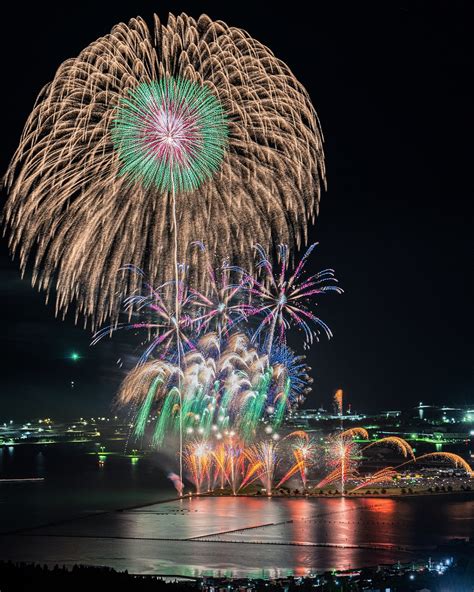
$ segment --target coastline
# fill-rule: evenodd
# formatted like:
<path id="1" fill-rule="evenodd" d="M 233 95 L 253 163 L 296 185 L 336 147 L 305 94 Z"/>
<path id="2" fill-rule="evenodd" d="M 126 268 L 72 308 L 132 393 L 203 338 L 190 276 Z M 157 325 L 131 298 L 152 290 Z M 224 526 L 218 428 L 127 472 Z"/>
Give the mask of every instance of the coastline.
<path id="1" fill-rule="evenodd" d="M 391 489 L 384 493 L 378 491 L 373 491 L 350 493 L 343 494 L 326 492 L 322 493 L 309 492 L 311 493 L 287 493 L 273 492 L 269 495 L 265 493 L 250 492 L 248 493 L 233 493 L 230 491 L 224 490 L 195 493 L 191 493 L 176 499 L 183 499 L 195 497 L 238 497 L 280 499 L 333 499 L 342 498 L 346 499 L 395 498 L 405 498 L 435 496 L 457 496 L 461 495 L 474 497 L 474 490 L 468 490 L 454 489 L 451 491 L 429 491 L 425 488 L 416 490 L 414 488 L 409 492 L 402 493 L 401 488 L 397 490 Z"/>

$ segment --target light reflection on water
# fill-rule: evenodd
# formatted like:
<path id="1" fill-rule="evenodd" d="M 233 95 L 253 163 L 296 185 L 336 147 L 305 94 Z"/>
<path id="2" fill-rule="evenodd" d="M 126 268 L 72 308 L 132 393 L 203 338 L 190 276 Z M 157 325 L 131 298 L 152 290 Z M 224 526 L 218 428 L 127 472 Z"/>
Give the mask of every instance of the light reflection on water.
<path id="1" fill-rule="evenodd" d="M 173 488 L 160 464 L 141 460 L 135 465 L 108 458 L 99 471 L 96 457 L 79 458 L 66 464 L 62 459 L 55 460 L 50 450 L 38 451 L 28 455 L 22 447 L 14 451 L 3 449 L 3 468 L 12 476 L 28 474 L 47 477 L 42 484 L 0 485 L 0 544 L 0 558 L 66 564 L 82 563 L 105 565 L 135 573 L 153 573 L 191 575 L 203 574 L 264 577 L 302 575 L 321 570 L 414 560 L 427 550 L 448 539 L 474 536 L 474 497 L 442 496 L 392 499 L 312 498 L 277 499 L 228 497 L 199 498 L 155 504 L 124 511 L 112 510 L 169 499 L 174 496 Z"/>
<path id="2" fill-rule="evenodd" d="M 474 501 L 451 498 L 375 499 L 309 499 L 207 498 L 194 498 L 187 500 L 162 503 L 131 510 L 91 516 L 0 538 L 0 551 L 3 557 L 29 561 L 103 564 L 137 573 L 154 573 L 192 575 L 274 576 L 303 575 L 317 571 L 414 560 L 435 545 L 453 537 L 465 537 L 474 535 Z"/>

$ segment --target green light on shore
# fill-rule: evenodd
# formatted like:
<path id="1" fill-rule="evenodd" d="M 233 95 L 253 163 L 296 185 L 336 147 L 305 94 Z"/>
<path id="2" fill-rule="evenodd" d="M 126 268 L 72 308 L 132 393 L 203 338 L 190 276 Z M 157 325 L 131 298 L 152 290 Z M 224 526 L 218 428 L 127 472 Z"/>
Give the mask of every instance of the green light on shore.
<path id="1" fill-rule="evenodd" d="M 80 359 L 80 355 L 76 352 L 72 352 L 70 356 L 70 358 L 72 361 L 76 361 Z"/>

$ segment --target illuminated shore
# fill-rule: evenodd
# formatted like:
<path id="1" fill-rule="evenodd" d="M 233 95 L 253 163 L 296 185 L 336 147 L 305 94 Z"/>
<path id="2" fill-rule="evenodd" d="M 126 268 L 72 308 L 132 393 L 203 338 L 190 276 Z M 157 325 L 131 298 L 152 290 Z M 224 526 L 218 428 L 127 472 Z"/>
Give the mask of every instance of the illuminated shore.
<path id="1" fill-rule="evenodd" d="M 459 486 L 458 488 L 446 489 L 439 488 L 438 492 L 436 488 L 416 487 L 396 487 L 372 488 L 360 489 L 355 492 L 348 491 L 342 495 L 339 491 L 333 489 L 313 491 L 315 490 L 304 491 L 298 490 L 273 491 L 269 494 L 262 490 L 258 489 L 242 492 L 234 493 L 229 489 L 222 489 L 206 492 L 198 493 L 190 492 L 185 494 L 182 499 L 190 497 L 253 497 L 262 498 L 266 497 L 287 499 L 298 498 L 350 498 L 355 499 L 360 498 L 379 497 L 384 498 L 401 497 L 453 495 L 469 495 L 474 496 L 474 488 L 469 488 L 472 486 Z"/>

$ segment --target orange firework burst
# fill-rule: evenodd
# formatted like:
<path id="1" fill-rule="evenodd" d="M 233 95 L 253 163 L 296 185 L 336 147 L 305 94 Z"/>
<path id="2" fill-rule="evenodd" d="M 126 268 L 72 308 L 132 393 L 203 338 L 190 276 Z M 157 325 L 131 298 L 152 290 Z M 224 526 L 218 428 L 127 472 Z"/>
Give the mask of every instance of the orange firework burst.
<path id="1" fill-rule="evenodd" d="M 369 437 L 368 431 L 364 428 L 360 427 L 353 427 L 355 428 L 350 428 L 344 431 L 340 434 L 341 437 L 350 436 L 353 438 L 360 438 L 366 441 Z"/>
<path id="2" fill-rule="evenodd" d="M 296 430 L 287 435 L 282 441 L 292 438 L 297 438 L 302 439 L 308 441 L 309 437 L 308 433 L 303 430 Z"/>
<path id="3" fill-rule="evenodd" d="M 351 466 L 343 468 L 342 464 L 327 475 L 320 481 L 314 486 L 317 488 L 321 488 L 330 485 L 334 483 L 341 483 L 341 487 L 343 488 L 342 494 L 346 493 L 345 492 L 345 485 L 348 480 L 356 479 L 357 475 L 356 468 Z"/>
<path id="4" fill-rule="evenodd" d="M 289 434 L 284 440 L 291 438 L 291 447 L 295 462 L 281 479 L 275 487 L 278 488 L 294 475 L 299 472 L 302 480 L 303 488 L 306 488 L 307 480 L 307 475 L 310 468 L 314 463 L 316 447 L 314 440 L 312 440 L 306 432 L 299 430 Z"/>
<path id="5" fill-rule="evenodd" d="M 210 488 L 212 461 L 212 453 L 211 448 L 206 441 L 195 441 L 184 447 L 183 456 L 184 463 L 190 474 L 191 479 L 195 486 L 197 495 L 202 492 L 203 485 L 207 482 L 207 487 L 208 491 Z"/>
<path id="6" fill-rule="evenodd" d="M 392 467 L 386 467 L 378 471 L 377 471 L 363 481 L 357 486 L 351 490 L 353 492 L 365 487 L 374 486 L 372 485 L 388 482 L 392 480 L 400 474 Z"/>
<path id="7" fill-rule="evenodd" d="M 261 442 L 250 447 L 243 452 L 248 462 L 248 466 L 246 474 L 240 487 L 244 487 L 257 480 L 259 480 L 265 488 L 268 496 L 271 496 L 275 472 L 280 460 L 277 454 L 278 444 L 271 440 L 269 441 Z"/>
<path id="8" fill-rule="evenodd" d="M 227 485 L 230 486 L 234 495 L 236 494 L 239 488 L 238 486 L 244 470 L 244 446 L 237 438 L 229 437 L 227 442 L 220 442 L 211 453 L 214 466 L 213 480 L 214 484 L 219 483 L 221 490 Z"/>
<path id="9" fill-rule="evenodd" d="M 225 447 L 223 442 L 219 443 L 215 449 L 211 451 L 214 466 L 213 477 L 213 483 L 214 487 L 218 482 L 221 490 L 223 489 L 227 481 L 227 461 L 228 459 Z"/>
<path id="10" fill-rule="evenodd" d="M 316 487 L 321 487 L 337 479 L 334 475 L 339 475 L 342 496 L 345 492 L 345 487 L 347 479 L 351 478 L 356 474 L 357 470 L 356 462 L 355 458 L 358 448 L 356 444 L 353 440 L 353 436 L 350 430 L 345 431 L 328 438 L 329 445 L 327 463 L 336 468 Z"/>
<path id="11" fill-rule="evenodd" d="M 371 443 L 363 448 L 362 451 L 364 451 L 371 447 L 378 445 L 384 445 L 396 448 L 398 450 L 402 453 L 406 459 L 409 455 L 415 461 L 415 457 L 413 449 L 407 441 L 401 438 L 400 437 L 388 437 L 382 438 Z"/>

